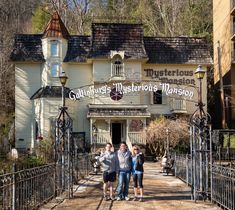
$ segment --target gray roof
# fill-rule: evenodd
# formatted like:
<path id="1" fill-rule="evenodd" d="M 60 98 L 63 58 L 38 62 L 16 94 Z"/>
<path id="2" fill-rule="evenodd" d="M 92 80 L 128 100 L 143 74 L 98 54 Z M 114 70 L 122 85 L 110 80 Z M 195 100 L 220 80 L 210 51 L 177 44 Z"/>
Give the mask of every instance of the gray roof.
<path id="1" fill-rule="evenodd" d="M 44 86 L 46 87 L 42 87 L 37 90 L 30 98 L 31 100 L 39 98 L 52 97 L 57 98 L 61 98 L 62 96 L 62 87 L 60 86 Z M 69 96 L 70 89 L 66 87 L 65 88 L 65 97 L 68 98 Z"/>
<path id="2" fill-rule="evenodd" d="M 121 51 L 125 51 L 125 59 L 136 59 L 147 58 L 147 55 L 145 51 L 143 39 L 143 28 L 142 24 L 128 24 L 108 23 L 92 23 L 92 46 L 91 50 L 90 57 L 94 58 L 101 57 L 109 57 L 111 50 Z"/>
<path id="3" fill-rule="evenodd" d="M 206 40 L 201 38 L 183 37 L 144 37 L 145 48 L 149 58 L 148 63 L 161 64 L 209 64 L 213 62 L 210 55 L 209 48 L 208 44 Z"/>
<path id="4" fill-rule="evenodd" d="M 205 39 L 186 37 L 143 37 L 143 26 L 140 24 L 120 24 L 98 23 L 92 23 L 92 36 L 84 36 L 72 35 L 68 40 L 68 50 L 64 60 L 64 62 L 85 62 L 89 58 L 110 58 L 110 50 L 125 51 L 125 59 L 148 59 L 147 63 L 158 64 L 211 64 L 212 60 L 210 54 L 208 44 Z M 15 38 L 15 44 L 10 59 L 13 61 L 33 61 L 44 62 L 44 59 L 42 51 L 42 43 L 41 41 L 42 35 L 36 35 L 18 34 Z"/>
<path id="5" fill-rule="evenodd" d="M 42 46 L 41 39 L 43 35 L 41 34 L 18 34 L 15 36 L 15 40 L 13 50 L 10 56 L 10 60 L 13 61 L 30 61 L 41 62 L 45 61 L 42 50 Z"/>
<path id="6" fill-rule="evenodd" d="M 70 36 L 70 38 L 68 40 L 68 50 L 66 56 L 64 60 L 64 62 L 85 62 L 88 57 L 90 51 L 91 45 L 90 37 L 88 36 L 77 36 L 73 35 L 75 36 Z"/>

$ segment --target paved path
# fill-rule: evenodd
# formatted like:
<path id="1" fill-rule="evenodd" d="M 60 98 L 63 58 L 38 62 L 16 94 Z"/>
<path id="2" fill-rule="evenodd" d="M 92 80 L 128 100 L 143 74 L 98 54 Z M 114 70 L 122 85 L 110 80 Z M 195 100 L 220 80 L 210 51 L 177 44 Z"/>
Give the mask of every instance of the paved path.
<path id="1" fill-rule="evenodd" d="M 160 173 L 160 168 L 157 163 L 153 163 L 147 162 L 145 164 L 144 185 L 145 193 L 144 202 L 132 201 L 110 201 L 104 201 L 102 198 L 102 190 L 101 175 L 92 175 L 87 178 L 87 180 L 83 180 L 83 184 L 79 186 L 75 186 L 75 190 L 76 190 L 74 198 L 69 200 L 61 200 L 61 203 L 56 206 L 52 202 L 40 209 L 45 210 L 51 209 L 62 210 L 129 210 L 198 210 L 217 210 L 221 208 L 208 202 L 201 201 L 196 203 L 190 200 L 190 188 L 184 183 L 180 180 L 171 175 L 167 176 Z M 132 199 L 133 197 L 133 191 L 132 187 L 133 185 L 131 180 L 129 194 Z"/>

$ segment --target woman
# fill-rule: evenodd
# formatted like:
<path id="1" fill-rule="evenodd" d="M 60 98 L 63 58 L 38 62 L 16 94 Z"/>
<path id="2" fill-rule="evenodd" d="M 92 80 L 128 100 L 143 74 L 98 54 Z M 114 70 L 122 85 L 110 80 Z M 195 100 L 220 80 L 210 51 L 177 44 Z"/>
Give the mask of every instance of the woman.
<path id="1" fill-rule="evenodd" d="M 138 195 L 138 189 L 139 187 L 140 195 L 139 201 L 142 202 L 143 200 L 143 174 L 144 170 L 143 169 L 144 159 L 144 155 L 140 152 L 140 148 L 136 145 L 134 147 L 133 145 L 132 158 L 132 170 L 134 186 L 134 193 L 135 197 L 134 197 L 133 201 L 137 201 Z"/>
<path id="2" fill-rule="evenodd" d="M 107 143 L 105 148 L 105 152 L 98 158 L 99 162 L 101 162 L 103 171 L 103 188 L 104 200 L 106 201 L 110 199 L 113 200 L 115 200 L 114 196 L 113 183 L 116 179 L 116 174 L 118 170 L 118 160 L 115 152 L 112 151 L 112 147 L 113 148 L 111 143 Z M 108 187 L 110 196 L 107 195 Z"/>

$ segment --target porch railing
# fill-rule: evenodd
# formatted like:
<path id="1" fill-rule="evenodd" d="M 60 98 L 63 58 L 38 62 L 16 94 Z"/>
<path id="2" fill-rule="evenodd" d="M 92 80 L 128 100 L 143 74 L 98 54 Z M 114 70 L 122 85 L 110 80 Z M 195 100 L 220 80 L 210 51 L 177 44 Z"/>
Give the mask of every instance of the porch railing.
<path id="1" fill-rule="evenodd" d="M 124 64 L 111 64 L 111 76 L 114 77 L 124 77 Z"/>
<path id="2" fill-rule="evenodd" d="M 128 134 L 130 142 L 133 144 L 131 145 L 138 144 L 145 145 L 146 143 L 146 135 L 144 133 L 140 132 L 129 132 Z"/>
<path id="3" fill-rule="evenodd" d="M 172 99 L 170 103 L 171 111 L 174 113 L 185 113 L 187 112 L 186 105 L 186 101 L 182 99 Z"/>
<path id="4" fill-rule="evenodd" d="M 94 137 L 95 142 L 93 143 L 100 144 L 105 144 L 112 141 L 111 140 L 110 132 L 97 132 L 93 134 L 95 138 Z"/>

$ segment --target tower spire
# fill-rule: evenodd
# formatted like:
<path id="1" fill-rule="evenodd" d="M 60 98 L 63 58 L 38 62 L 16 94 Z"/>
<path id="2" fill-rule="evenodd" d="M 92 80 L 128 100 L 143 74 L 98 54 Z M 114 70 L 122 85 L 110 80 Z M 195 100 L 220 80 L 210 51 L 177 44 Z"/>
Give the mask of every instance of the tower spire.
<path id="1" fill-rule="evenodd" d="M 57 11 L 55 11 L 52 16 L 47 25 L 45 30 L 43 34 L 43 38 L 50 37 L 61 37 L 67 39 L 71 36 L 70 35 L 68 31 L 60 17 Z"/>

